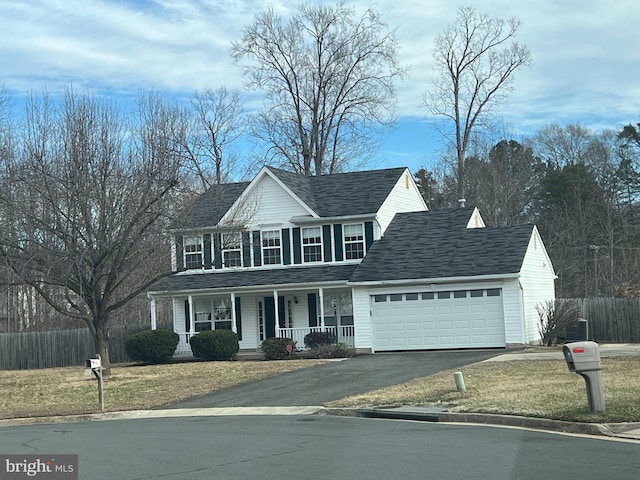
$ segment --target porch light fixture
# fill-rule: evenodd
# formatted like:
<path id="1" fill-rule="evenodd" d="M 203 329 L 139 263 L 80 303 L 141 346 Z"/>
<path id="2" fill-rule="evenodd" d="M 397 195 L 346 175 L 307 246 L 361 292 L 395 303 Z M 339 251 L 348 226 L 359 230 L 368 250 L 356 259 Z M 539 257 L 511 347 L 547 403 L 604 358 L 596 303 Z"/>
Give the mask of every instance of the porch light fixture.
<path id="1" fill-rule="evenodd" d="M 294 295 L 293 300 L 295 304 L 298 304 L 298 299 L 296 295 L 295 297 Z"/>

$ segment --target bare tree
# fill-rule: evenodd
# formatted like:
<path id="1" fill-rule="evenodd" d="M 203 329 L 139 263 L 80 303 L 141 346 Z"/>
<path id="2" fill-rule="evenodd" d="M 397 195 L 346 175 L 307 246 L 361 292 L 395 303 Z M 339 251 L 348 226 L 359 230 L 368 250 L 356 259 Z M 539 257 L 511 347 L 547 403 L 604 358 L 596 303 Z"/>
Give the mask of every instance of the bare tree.
<path id="1" fill-rule="evenodd" d="M 0 216 L 6 221 L 0 235 L 0 254 L 23 283 L 31 286 L 59 312 L 85 322 L 93 337 L 96 351 L 101 357 L 109 375 L 109 320 L 112 313 L 128 303 L 160 277 L 170 272 L 164 238 L 163 230 L 174 199 L 172 197 L 179 180 L 182 153 L 177 150 L 175 137 L 185 131 L 179 115 L 156 95 L 141 95 L 136 112 L 125 115 L 112 103 L 68 90 L 62 102 L 55 103 L 46 95 L 28 100 L 18 154 L 8 167 L 6 175 L 0 178 Z"/>
<path id="2" fill-rule="evenodd" d="M 448 130 L 442 130 L 445 137 L 455 146 L 457 158 L 458 199 L 463 201 L 465 197 L 465 157 L 473 131 L 478 127 L 485 125 L 491 113 L 499 103 L 505 99 L 506 93 L 512 89 L 513 74 L 521 67 L 531 65 L 531 56 L 527 47 L 517 43 L 515 37 L 520 27 L 520 21 L 514 18 L 507 20 L 492 18 L 485 14 L 481 14 L 471 7 L 459 7 L 457 21 L 448 27 L 444 33 L 436 38 L 433 54 L 438 74 L 434 80 L 432 90 L 425 95 L 425 104 L 434 115 L 444 117 L 454 123 L 454 131 L 451 135 Z"/>
<path id="3" fill-rule="evenodd" d="M 346 169 L 352 161 L 365 160 L 380 139 L 380 133 L 392 123 L 392 111 L 395 104 L 395 80 L 405 74 L 397 60 L 397 40 L 377 14 L 371 7 L 359 18 L 354 17 L 354 11 L 341 3 L 334 6 L 302 4 L 287 23 L 271 9 L 257 15 L 253 22 L 245 28 L 241 39 L 232 43 L 231 54 L 246 75 L 248 88 L 265 90 L 265 109 L 257 115 L 253 133 L 270 146 L 269 155 L 282 165 L 306 175 L 331 173 Z"/>
<path id="4" fill-rule="evenodd" d="M 246 127 L 245 115 L 242 106 L 240 93 L 236 90 L 230 91 L 223 87 L 213 90 L 209 89 L 195 93 L 191 103 L 193 114 L 191 120 L 191 134 L 185 149 L 189 158 L 190 164 L 203 190 L 214 184 L 218 185 L 227 181 L 231 172 L 236 166 L 237 158 L 229 148 L 245 133 Z"/>

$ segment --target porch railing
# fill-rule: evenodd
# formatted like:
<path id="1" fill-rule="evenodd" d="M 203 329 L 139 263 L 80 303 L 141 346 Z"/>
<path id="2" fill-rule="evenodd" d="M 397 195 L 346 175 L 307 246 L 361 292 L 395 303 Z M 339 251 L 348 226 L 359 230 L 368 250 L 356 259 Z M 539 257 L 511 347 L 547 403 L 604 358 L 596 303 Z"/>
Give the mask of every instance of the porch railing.
<path id="1" fill-rule="evenodd" d="M 337 343 L 343 343 L 350 348 L 355 348 L 355 331 L 354 326 L 326 326 L 325 327 L 279 328 L 279 337 L 284 338 L 290 338 L 296 342 L 296 348 L 303 350 L 306 349 L 304 342 L 304 337 L 311 332 L 328 332 L 337 338 Z M 181 333 L 179 342 L 175 354 L 178 355 L 191 355 L 191 350 L 189 340 L 192 335 L 188 333 Z"/>
<path id="2" fill-rule="evenodd" d="M 289 338 L 296 341 L 296 347 L 299 349 L 305 349 L 304 338 L 307 334 L 314 332 L 328 332 L 337 338 L 337 343 L 343 343 L 350 348 L 354 348 L 355 344 L 355 334 L 354 325 L 349 326 L 335 326 L 315 327 L 291 328 L 279 328 L 279 337 L 284 338 Z"/>

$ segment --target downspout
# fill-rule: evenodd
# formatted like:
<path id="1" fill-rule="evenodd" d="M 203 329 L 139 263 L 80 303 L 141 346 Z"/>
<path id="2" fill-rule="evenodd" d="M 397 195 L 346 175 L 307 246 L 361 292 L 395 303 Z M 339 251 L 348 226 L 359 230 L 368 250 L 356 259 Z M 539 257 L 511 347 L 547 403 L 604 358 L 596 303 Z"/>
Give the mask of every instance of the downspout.
<path id="1" fill-rule="evenodd" d="M 521 330 L 522 334 L 521 341 L 522 345 L 527 345 L 527 322 L 525 310 L 525 299 L 524 290 L 522 284 L 520 280 L 518 280 L 518 284 L 520 291 L 520 306 L 521 326 Z"/>

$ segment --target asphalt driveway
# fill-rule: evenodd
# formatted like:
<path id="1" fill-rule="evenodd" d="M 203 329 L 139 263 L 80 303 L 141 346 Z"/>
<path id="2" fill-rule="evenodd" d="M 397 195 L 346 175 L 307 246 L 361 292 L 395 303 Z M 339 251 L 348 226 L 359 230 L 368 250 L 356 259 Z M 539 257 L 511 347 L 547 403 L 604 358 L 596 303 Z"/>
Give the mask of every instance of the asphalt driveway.
<path id="1" fill-rule="evenodd" d="M 294 371 L 270 378 L 241 385 L 166 406 L 161 408 L 255 407 L 268 406 L 312 406 L 408 381 L 420 377 L 432 375 L 440 371 L 478 362 L 505 353 L 502 349 L 490 350 L 438 351 L 395 353 L 380 353 L 373 355 L 365 355 Z"/>

